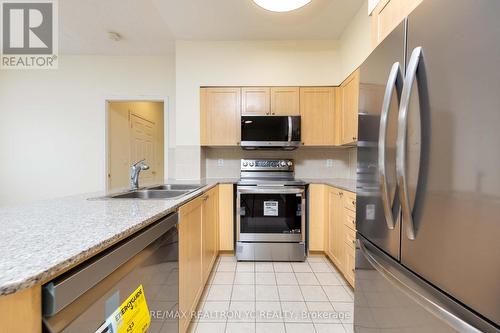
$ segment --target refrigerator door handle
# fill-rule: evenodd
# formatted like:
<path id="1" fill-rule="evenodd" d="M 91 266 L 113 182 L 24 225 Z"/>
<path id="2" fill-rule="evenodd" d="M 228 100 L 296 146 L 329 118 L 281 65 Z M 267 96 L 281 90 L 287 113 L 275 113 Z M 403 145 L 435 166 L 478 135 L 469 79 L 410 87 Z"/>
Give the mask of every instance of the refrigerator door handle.
<path id="1" fill-rule="evenodd" d="M 378 254 L 379 250 L 369 243 L 358 237 L 358 247 L 360 251 L 373 268 L 384 278 L 428 311 L 459 332 L 475 333 L 486 332 L 495 332 L 491 325 L 472 313 L 461 313 L 463 307 L 456 302 L 435 290 L 424 282 L 419 281 L 419 278 L 401 265 L 391 259 L 382 257 L 382 254 Z"/>
<path id="2" fill-rule="evenodd" d="M 401 94 L 403 77 L 402 79 L 400 62 L 395 62 L 391 68 L 386 87 L 381 113 L 378 147 L 379 155 L 379 175 L 384 213 L 388 229 L 393 230 L 395 227 L 395 220 L 393 216 L 391 202 L 386 174 L 386 149 L 387 131 L 391 101 L 393 96 L 394 86 L 396 89 L 399 104 Z"/>
<path id="3" fill-rule="evenodd" d="M 407 238 L 411 240 L 415 240 L 415 230 L 408 190 L 408 185 L 406 171 L 406 155 L 408 118 L 410 97 L 417 74 L 417 71 L 422 52 L 422 47 L 416 47 L 413 51 L 409 62 L 403 88 L 398 119 L 398 127 L 396 147 L 396 163 L 397 181 L 399 188 L 400 199 L 404 219 L 406 223 L 406 230 Z"/>

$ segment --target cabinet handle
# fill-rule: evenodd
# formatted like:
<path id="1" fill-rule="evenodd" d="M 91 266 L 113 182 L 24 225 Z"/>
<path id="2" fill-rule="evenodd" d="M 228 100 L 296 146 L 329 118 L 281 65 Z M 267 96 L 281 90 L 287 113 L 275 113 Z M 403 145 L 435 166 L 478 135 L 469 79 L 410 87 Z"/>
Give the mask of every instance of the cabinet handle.
<path id="1" fill-rule="evenodd" d="M 203 201 L 207 201 L 209 197 L 208 195 L 207 195 L 203 197 Z"/>
<path id="2" fill-rule="evenodd" d="M 272 114 L 273 115 L 275 115 L 274 111 Z"/>
<path id="3" fill-rule="evenodd" d="M 354 240 L 351 242 L 355 245 L 356 244 L 356 240 Z"/>
<path id="4" fill-rule="evenodd" d="M 353 140 L 357 140 L 357 137 L 352 137 Z"/>
<path id="5" fill-rule="evenodd" d="M 354 201 L 351 202 L 353 203 L 351 204 L 356 205 L 356 202 Z"/>

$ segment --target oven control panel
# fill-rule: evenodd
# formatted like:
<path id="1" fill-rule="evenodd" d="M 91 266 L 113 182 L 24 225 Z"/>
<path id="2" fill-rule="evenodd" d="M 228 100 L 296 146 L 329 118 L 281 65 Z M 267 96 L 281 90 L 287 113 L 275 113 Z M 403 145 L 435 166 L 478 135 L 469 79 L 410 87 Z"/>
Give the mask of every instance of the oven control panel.
<path id="1" fill-rule="evenodd" d="M 268 159 L 264 160 L 258 159 L 241 159 L 241 170 L 244 171 L 293 171 L 294 167 L 294 162 L 290 159 Z"/>

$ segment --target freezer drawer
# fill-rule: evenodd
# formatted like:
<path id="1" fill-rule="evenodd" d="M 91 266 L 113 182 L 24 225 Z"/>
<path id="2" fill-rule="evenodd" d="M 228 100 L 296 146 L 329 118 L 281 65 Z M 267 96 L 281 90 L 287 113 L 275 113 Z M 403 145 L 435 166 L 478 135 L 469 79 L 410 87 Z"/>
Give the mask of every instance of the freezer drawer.
<path id="1" fill-rule="evenodd" d="M 103 253 L 43 286 L 43 317 L 45 333 L 68 333 L 95 332 L 105 321 L 138 287 L 142 285 L 148 309 L 151 316 L 151 324 L 147 333 L 166 332 L 178 332 L 178 319 L 174 315 L 178 309 L 178 249 L 177 214 L 173 214 L 125 240 Z"/>
<path id="2" fill-rule="evenodd" d="M 358 234 L 358 244 L 356 252 L 356 280 L 354 318 L 354 326 L 355 332 L 398 332 L 433 333 L 464 332 L 499 332 L 496 328 L 419 278 Z"/>

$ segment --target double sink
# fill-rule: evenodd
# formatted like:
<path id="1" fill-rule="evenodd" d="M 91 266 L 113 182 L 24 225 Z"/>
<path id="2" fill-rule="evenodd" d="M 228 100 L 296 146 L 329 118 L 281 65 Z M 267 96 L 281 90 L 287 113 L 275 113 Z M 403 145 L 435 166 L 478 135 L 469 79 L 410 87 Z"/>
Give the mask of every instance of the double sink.
<path id="1" fill-rule="evenodd" d="M 132 190 L 125 192 L 109 195 L 104 198 L 111 199 L 176 199 L 195 191 L 203 187 L 203 185 L 171 184 L 161 185 L 138 189 L 139 190 Z"/>

